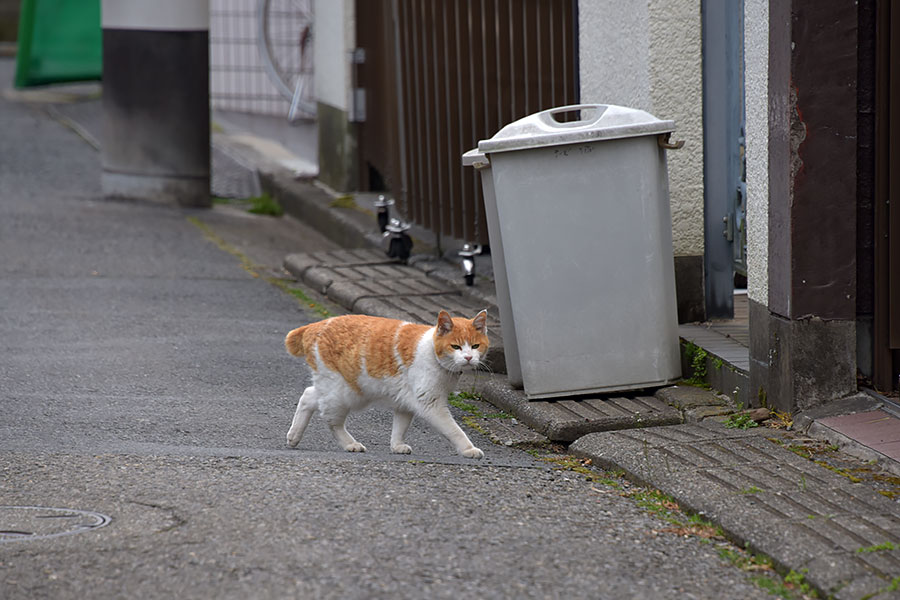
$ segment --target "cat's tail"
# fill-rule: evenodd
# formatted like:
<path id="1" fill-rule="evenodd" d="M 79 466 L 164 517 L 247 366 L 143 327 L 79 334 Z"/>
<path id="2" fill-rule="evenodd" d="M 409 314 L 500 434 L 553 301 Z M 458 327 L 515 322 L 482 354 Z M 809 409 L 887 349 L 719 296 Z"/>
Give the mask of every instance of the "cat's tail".
<path id="1" fill-rule="evenodd" d="M 306 348 L 304 344 L 304 334 L 312 325 L 307 325 L 293 330 L 288 333 L 285 339 L 285 347 L 289 353 L 295 356 L 304 356 L 306 353 Z"/>

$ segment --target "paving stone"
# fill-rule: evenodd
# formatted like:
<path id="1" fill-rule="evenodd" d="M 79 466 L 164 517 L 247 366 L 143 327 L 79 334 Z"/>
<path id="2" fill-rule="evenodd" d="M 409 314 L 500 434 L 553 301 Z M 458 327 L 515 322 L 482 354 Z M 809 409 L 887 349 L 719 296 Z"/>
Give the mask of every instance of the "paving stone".
<path id="1" fill-rule="evenodd" d="M 355 302 L 351 310 L 355 313 L 410 321 L 411 322 L 425 323 L 426 321 L 415 318 L 410 318 L 410 315 L 395 305 L 380 298 L 363 298 Z"/>
<path id="2" fill-rule="evenodd" d="M 296 277 L 301 278 L 306 270 L 313 267 L 328 267 L 377 264 L 386 264 L 394 262 L 382 252 L 368 249 L 344 249 L 335 251 L 306 253 L 297 253 L 288 255 L 284 260 L 284 267 Z"/>
<path id="3" fill-rule="evenodd" d="M 684 410 L 684 418 L 685 422 L 699 422 L 711 417 L 721 416 L 725 416 L 734 412 L 733 409 L 726 406 L 698 406 Z"/>
<path id="4" fill-rule="evenodd" d="M 884 581 L 872 573 L 865 563 L 856 556 L 849 558 L 843 553 L 830 553 L 815 557 L 801 567 L 793 570 L 797 571 L 802 568 L 821 574 L 819 581 L 824 589 L 833 589 L 840 586 L 843 582 L 850 581 L 858 582 L 855 588 L 868 590 L 862 594 L 858 593 L 851 596 L 836 596 L 855 599 L 863 597 L 867 593 L 873 593 L 875 589 L 879 589 L 884 586 Z M 843 592 L 848 592 L 845 585 Z"/>
<path id="5" fill-rule="evenodd" d="M 833 597 L 837 600 L 897 600 L 900 596 L 900 592 L 895 590 L 891 592 L 886 592 L 887 584 L 884 580 L 873 575 L 869 575 L 854 580 L 847 585 L 836 591 Z"/>
<path id="6" fill-rule="evenodd" d="M 652 396 L 593 397 L 578 400 L 528 401 L 523 391 L 511 388 L 506 378 L 494 376 L 485 382 L 481 390 L 485 399 L 500 408 L 509 412 L 553 441 L 572 441 L 590 432 L 680 423 L 681 418 L 677 411 Z"/>
<path id="7" fill-rule="evenodd" d="M 675 408 L 684 409 L 693 408 L 703 406 L 724 406 L 728 403 L 713 391 L 693 386 L 681 385 L 677 385 L 660 388 L 654 395 Z"/>
<path id="8" fill-rule="evenodd" d="M 417 284 L 421 287 L 428 285 L 435 290 L 444 288 L 433 282 L 429 283 L 428 278 L 417 271 L 401 265 L 391 264 L 365 265 L 342 267 L 326 267 L 316 266 L 306 269 L 301 276 L 302 282 L 326 294 L 332 285 L 342 282 L 354 282 L 362 284 L 379 285 L 399 285 L 399 282 L 425 282 Z"/>
<path id="9" fill-rule="evenodd" d="M 339 250 L 326 251 L 303 254 L 291 254 L 288 258 L 299 264 L 307 264 L 311 266 L 324 266 L 328 267 L 375 264 L 384 264 L 396 262 L 380 250 L 368 249 L 337 249 Z"/>
<path id="10" fill-rule="evenodd" d="M 367 315 L 369 310 L 399 312 L 406 315 L 410 321 L 425 323 L 434 323 L 440 310 L 446 310 L 453 316 L 472 318 L 483 309 L 488 308 L 488 319 L 487 323 L 489 334 L 494 333 L 499 335 L 500 329 L 497 310 L 492 307 L 483 307 L 467 298 L 452 294 L 441 295 L 382 297 L 373 302 L 358 303 L 353 306 L 353 310 L 357 312 L 363 312 L 362 307 L 366 306 Z"/>
<path id="11" fill-rule="evenodd" d="M 814 464 L 765 438 L 769 434 L 755 430 L 731 430 L 705 422 L 661 428 L 594 433 L 581 438 L 569 447 L 574 454 L 592 459 L 593 463 L 607 468 L 622 469 L 633 478 L 669 494 L 688 510 L 701 514 L 720 525 L 732 539 L 770 556 L 785 569 L 808 568 L 807 581 L 837 598 L 860 598 L 883 588 L 900 573 L 900 514 L 895 503 L 871 489 Z M 896 543 L 898 550 L 862 553 L 858 550 L 886 542 Z M 830 566 L 838 563 L 850 565 L 837 572 Z"/>
<path id="12" fill-rule="evenodd" d="M 532 429 L 514 419 L 478 418 L 472 420 L 480 429 L 484 430 L 492 441 L 500 445 L 522 447 L 534 447 L 546 445 L 550 441 Z"/>
<path id="13" fill-rule="evenodd" d="M 455 293 L 429 280 L 425 276 L 400 280 L 378 280 L 366 279 L 355 281 L 334 281 L 327 288 L 327 297 L 352 310 L 355 306 L 357 301 L 364 298 L 427 295 L 443 295 Z"/>

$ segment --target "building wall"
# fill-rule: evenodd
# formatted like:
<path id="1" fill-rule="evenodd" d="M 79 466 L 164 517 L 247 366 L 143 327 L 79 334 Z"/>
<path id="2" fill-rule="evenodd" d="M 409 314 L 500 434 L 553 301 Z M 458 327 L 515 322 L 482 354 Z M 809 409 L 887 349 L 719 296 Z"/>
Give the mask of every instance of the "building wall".
<path id="1" fill-rule="evenodd" d="M 356 45 L 356 24 L 354 0 L 315 0 L 315 33 L 314 37 L 315 73 L 315 87 L 318 106 L 317 115 L 319 145 L 319 180 L 336 190 L 351 191 L 358 188 L 357 144 L 356 127 L 350 120 L 352 88 L 350 53 Z"/>
<path id="2" fill-rule="evenodd" d="M 668 152 L 669 184 L 672 218 L 679 320 L 684 322 L 704 319 L 703 259 L 704 243 L 702 49 L 701 0 L 579 0 L 579 66 L 581 101 L 585 103 L 617 104 L 644 110 L 659 118 L 675 120 L 677 129 L 672 138 L 687 142 L 682 150 Z"/>
<path id="3" fill-rule="evenodd" d="M 768 304 L 768 120 L 769 0 L 744 0 L 745 88 L 746 146 L 748 297 L 753 301 L 764 306 Z"/>
<path id="4" fill-rule="evenodd" d="M 650 76 L 649 8 L 646 0 L 631 1 L 628 10 L 618 9 L 619 3 L 611 0 L 580 0 L 579 5 L 579 58 L 581 93 L 581 101 L 585 103 L 615 104 L 650 111 L 652 105 Z M 660 114 L 659 118 L 670 118 Z"/>
<path id="5" fill-rule="evenodd" d="M 345 112 L 349 110 L 351 89 L 351 74 L 349 54 L 355 46 L 355 13 L 352 0 L 315 0 L 315 28 L 314 45 L 316 84 L 316 93 L 318 101 Z"/>
<path id="6" fill-rule="evenodd" d="M 580 0 L 579 5 L 579 60 L 582 102 L 616 104 L 644 110 L 661 119 L 675 119 L 677 128 L 673 138 L 687 141 L 684 149 L 668 153 L 673 228 L 673 242 L 676 256 L 703 254 L 703 149 L 702 126 L 702 49 L 700 0 L 630 0 L 624 3 L 611 0 Z"/>

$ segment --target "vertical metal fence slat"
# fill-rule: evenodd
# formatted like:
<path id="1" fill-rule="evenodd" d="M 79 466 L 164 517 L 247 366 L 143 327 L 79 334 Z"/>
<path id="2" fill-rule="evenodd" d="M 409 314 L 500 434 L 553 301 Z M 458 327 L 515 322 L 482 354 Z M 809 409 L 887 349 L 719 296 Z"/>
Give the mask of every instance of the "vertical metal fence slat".
<path id="1" fill-rule="evenodd" d="M 517 97 L 517 93 L 515 59 L 515 31 L 513 15 L 514 14 L 513 5 L 514 0 L 509 0 L 508 5 L 509 13 L 508 11 L 509 49 L 510 105 L 511 110 L 509 122 L 513 121 L 517 113 L 516 107 Z"/>
<path id="2" fill-rule="evenodd" d="M 539 110 L 544 108 L 543 95 L 543 69 L 541 68 L 543 55 L 543 43 L 540 26 L 541 20 L 541 10 L 542 4 L 541 0 L 536 0 L 535 5 L 535 49 L 536 61 L 539 67 L 536 70 L 537 96 L 537 105 Z"/>
<path id="3" fill-rule="evenodd" d="M 531 114 L 530 106 L 529 79 L 528 75 L 529 71 L 528 51 L 529 49 L 527 23 L 527 10 L 529 3 L 522 3 L 522 45 L 523 49 L 522 53 L 523 61 L 522 80 L 524 95 L 524 111 L 523 115 Z"/>
<path id="4" fill-rule="evenodd" d="M 396 176 L 391 178 L 399 189 L 395 189 L 395 200 L 400 208 L 402 213 L 406 214 L 407 208 L 408 186 L 407 161 L 407 152 L 409 148 L 405 118 L 405 99 L 403 87 L 403 63 L 404 57 L 401 26 L 399 0 L 391 0 L 391 19 L 387 28 L 387 37 L 392 41 L 394 62 L 393 67 L 396 73 L 394 80 L 396 103 L 396 119 L 397 133 L 396 138 L 398 146 L 396 153 L 398 160 Z"/>
<path id="5" fill-rule="evenodd" d="M 458 142 L 457 146 L 462 145 L 464 121 L 463 86 L 463 66 L 462 55 L 463 51 L 460 30 L 460 16 L 459 11 L 460 1 L 453 2 L 454 24 L 455 57 L 457 98 L 456 102 L 457 110 L 457 119 L 455 129 L 455 138 Z M 461 167 L 456 170 L 458 183 L 457 196 L 454 200 L 454 210 L 453 227 L 454 231 L 460 231 L 464 228 L 465 216 L 465 206 L 464 197 L 468 175 Z"/>
<path id="6" fill-rule="evenodd" d="M 436 210 L 436 219 L 434 228 L 442 234 L 447 234 L 448 220 L 445 213 L 447 209 L 448 179 L 447 166 L 445 156 L 447 132 L 444 118 L 446 111 L 444 104 L 446 71 L 445 66 L 439 58 L 438 48 L 444 45 L 445 30 L 437 9 L 444 4 L 440 1 L 432 3 L 432 17 L 434 24 L 433 30 L 436 34 L 431 36 L 432 48 L 432 64 L 437 68 L 432 68 L 434 93 L 433 111 L 434 119 L 434 142 L 433 146 L 435 163 L 435 198 L 432 203 Z"/>
<path id="7" fill-rule="evenodd" d="M 451 80 L 452 75 L 451 70 L 452 58 L 451 46 L 453 36 L 448 27 L 448 0 L 441 0 L 441 20 L 444 30 L 442 50 L 441 70 L 444 81 L 443 95 L 444 107 L 444 121 L 445 127 L 442 139 L 445 152 L 445 175 L 447 184 L 445 201 L 442 214 L 445 231 L 451 232 L 456 230 L 453 218 L 456 205 L 456 198 L 457 168 L 459 160 L 454 160 L 454 151 L 456 147 L 451 94 L 452 85 Z"/>
<path id="8" fill-rule="evenodd" d="M 419 72 L 421 68 L 421 64 L 419 48 L 419 35 L 424 35 L 422 28 L 422 21 L 420 13 L 421 5 L 415 2 L 410 2 L 410 13 L 414 22 L 413 29 L 412 43 L 409 48 L 412 56 L 414 84 L 413 91 L 416 96 L 416 138 L 417 144 L 415 153 L 417 170 L 416 171 L 417 179 L 414 200 L 414 219 L 426 225 L 425 209 L 424 205 L 425 197 L 425 159 L 424 128 L 422 122 L 424 118 L 422 100 L 422 86 L 420 82 Z"/>
<path id="9" fill-rule="evenodd" d="M 556 64 L 555 31 L 554 23 L 555 5 L 558 2 L 553 2 L 548 13 L 549 30 L 550 42 L 549 46 L 550 74 L 550 90 L 551 94 L 550 101 L 550 106 L 557 106 L 557 93 Z"/>
<path id="10" fill-rule="evenodd" d="M 470 139 L 477 140 L 478 136 L 477 117 L 478 113 L 477 98 L 475 92 L 476 88 L 474 40 L 474 20 L 471 0 L 467 5 L 467 15 L 468 19 L 467 36 L 469 51 L 469 101 Z M 467 237 L 474 228 L 474 203 L 473 199 L 477 193 L 478 182 L 474 176 L 470 180 L 469 192 L 464 200 L 466 208 L 465 212 L 467 217 L 464 221 L 465 230 L 462 237 Z"/>
<path id="11" fill-rule="evenodd" d="M 500 127 L 504 124 L 503 105 L 503 94 L 504 88 L 502 79 L 501 62 L 501 23 L 500 8 L 501 0 L 494 0 L 494 50 L 496 66 L 496 77 L 497 103 L 497 122 Z"/>
<path id="12" fill-rule="evenodd" d="M 435 227 L 435 209 L 434 205 L 437 199 L 435 193 L 436 185 L 433 161 L 434 153 L 434 148 L 432 140 L 432 124 L 434 113 L 431 95 L 431 79 L 433 75 L 433 65 L 429 65 L 427 61 L 429 54 L 429 40 L 433 39 L 433 22 L 429 22 L 427 11 L 429 7 L 433 6 L 431 2 L 422 2 L 421 25 L 422 32 L 420 52 L 422 71 L 423 105 L 425 109 L 423 116 L 425 135 L 423 148 L 425 171 L 425 195 L 423 199 L 423 204 L 426 227 L 436 231 L 440 236 L 440 230 Z"/>

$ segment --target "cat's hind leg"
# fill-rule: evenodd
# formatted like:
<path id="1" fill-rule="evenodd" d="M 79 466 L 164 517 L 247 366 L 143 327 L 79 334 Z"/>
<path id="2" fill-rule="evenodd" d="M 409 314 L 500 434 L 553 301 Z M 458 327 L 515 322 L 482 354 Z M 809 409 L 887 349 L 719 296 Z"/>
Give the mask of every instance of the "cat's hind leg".
<path id="1" fill-rule="evenodd" d="M 393 415 L 393 421 L 391 439 L 391 452 L 399 454 L 410 454 L 412 451 L 411 447 L 404 442 L 404 437 L 413 418 L 413 413 L 395 408 Z"/>
<path id="2" fill-rule="evenodd" d="M 306 388 L 299 401 L 292 422 L 291 426 L 287 434 L 287 444 L 292 448 L 298 445 L 313 414 L 318 409 L 318 399 L 314 385 Z"/>

